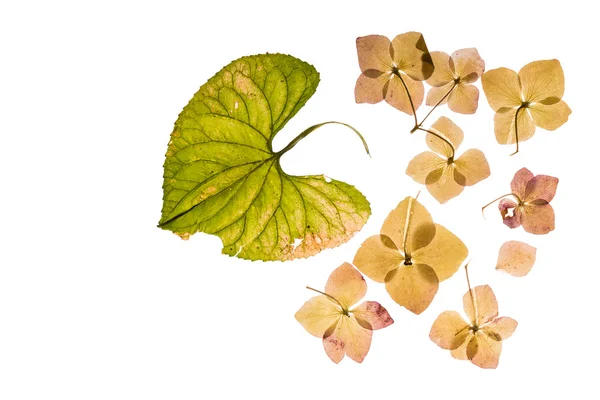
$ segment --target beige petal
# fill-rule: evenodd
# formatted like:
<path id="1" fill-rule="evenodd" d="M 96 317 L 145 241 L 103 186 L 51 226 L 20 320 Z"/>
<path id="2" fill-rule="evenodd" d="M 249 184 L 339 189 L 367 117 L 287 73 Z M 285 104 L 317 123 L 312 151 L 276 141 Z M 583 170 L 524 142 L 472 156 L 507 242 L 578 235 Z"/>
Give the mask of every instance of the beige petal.
<path id="1" fill-rule="evenodd" d="M 473 301 L 468 290 L 463 297 L 463 305 L 465 312 L 470 320 L 478 326 L 481 326 L 497 317 L 498 313 L 498 307 L 496 298 L 490 286 L 486 285 L 480 285 L 473 288 L 473 297 L 477 306 L 476 311 L 473 308 Z"/>
<path id="2" fill-rule="evenodd" d="M 439 51 L 435 51 L 430 53 L 434 66 L 434 70 L 431 76 L 427 80 L 428 85 L 434 87 L 438 87 L 446 85 L 449 83 L 451 88 L 454 80 L 454 72 L 451 67 L 450 62 L 450 56 L 444 52 Z M 437 103 L 437 101 L 430 104 L 429 101 L 429 95 L 428 97 L 427 105 L 432 105 Z"/>
<path id="3" fill-rule="evenodd" d="M 511 189 L 512 193 L 516 194 L 522 200 L 525 198 L 527 185 L 530 180 L 534 178 L 533 173 L 526 168 L 522 168 L 516 172 L 511 182 Z"/>
<path id="4" fill-rule="evenodd" d="M 502 108 L 496 113 L 494 119 L 494 128 L 496 139 L 499 144 L 512 144 L 516 143 L 515 120 L 517 109 Z M 522 109 L 518 111 L 518 139 L 520 143 L 531 138 L 535 131 L 535 126 L 531 117 L 527 109 Z"/>
<path id="5" fill-rule="evenodd" d="M 439 87 L 431 87 L 428 92 L 426 100 L 426 105 L 430 106 L 441 105 L 446 104 L 450 95 L 448 94 L 452 89 L 454 85 L 453 81 Z"/>
<path id="6" fill-rule="evenodd" d="M 415 111 L 419 108 L 422 103 L 424 95 L 424 90 L 423 83 L 412 79 L 408 75 L 401 74 L 401 78 L 397 76 L 393 75 L 387 85 L 387 90 L 384 90 L 384 95 L 386 102 L 397 109 L 410 115 L 413 114 L 410 100 L 406 92 L 406 88 L 409 91 Z"/>
<path id="7" fill-rule="evenodd" d="M 391 42 L 387 37 L 379 35 L 367 35 L 369 36 L 359 37 L 356 40 L 356 44 L 359 64 L 362 72 L 370 70 L 375 70 L 383 72 L 386 72 L 391 70 L 393 62 L 391 54 Z"/>
<path id="8" fill-rule="evenodd" d="M 470 341 L 467 347 L 467 357 L 474 364 L 482 368 L 489 369 L 493 369 L 497 367 L 502 347 L 501 341 L 495 341 L 488 337 L 485 333 L 478 331 Z"/>
<path id="9" fill-rule="evenodd" d="M 527 275 L 531 269 L 536 259 L 536 248 L 525 243 L 517 241 L 506 241 L 500 248 L 497 262 L 496 269 L 504 271 L 515 277 L 521 277 Z"/>
<path id="10" fill-rule="evenodd" d="M 422 34 L 417 32 L 408 32 L 397 36 L 392 40 L 393 52 L 393 59 L 397 66 L 397 68 L 405 73 L 415 80 L 420 81 L 428 79 L 432 74 L 434 70 L 433 62 Z"/>
<path id="11" fill-rule="evenodd" d="M 478 107 L 479 91 L 476 86 L 459 84 L 449 96 L 448 102 L 448 106 L 452 111 L 463 114 L 474 114 Z"/>
<path id="12" fill-rule="evenodd" d="M 484 333 L 492 339 L 498 341 L 504 340 L 508 338 L 513 334 L 516 329 L 518 324 L 517 321 L 509 317 L 500 317 L 491 322 L 483 327 L 482 330 Z"/>
<path id="13" fill-rule="evenodd" d="M 432 124 L 431 128 L 437 133 L 441 133 L 451 143 L 456 151 L 462 143 L 464 136 L 463 130 L 459 127 L 447 117 L 441 117 Z M 449 158 L 453 155 L 450 146 L 442 140 L 428 133 L 426 136 L 427 143 L 430 149 Z"/>
<path id="14" fill-rule="evenodd" d="M 363 298 L 367 290 L 367 286 L 365 280 L 359 271 L 350 264 L 348 263 L 344 263 L 331 273 L 325 287 L 325 293 L 336 298 L 346 310 Z"/>
<path id="15" fill-rule="evenodd" d="M 549 202 L 554 198 L 559 180 L 558 178 L 546 175 L 537 175 L 528 181 L 526 186 L 524 195 L 521 199 L 525 202 L 535 202 L 536 204 L 540 203 L 539 200 L 550 203 Z"/>
<path id="16" fill-rule="evenodd" d="M 406 197 L 388 216 L 384 222 L 381 230 L 381 234 L 389 237 L 394 243 L 397 248 L 410 255 L 420 248 L 424 247 L 432 241 L 435 235 L 435 231 L 436 227 L 428 211 L 415 199 L 411 197 Z M 406 236 L 406 246 L 404 246 L 404 239 Z"/>
<path id="17" fill-rule="evenodd" d="M 345 344 L 346 355 L 355 361 L 361 363 L 368 353 L 371 344 L 373 331 L 369 329 L 364 328 L 357 322 L 355 318 L 345 316 L 340 322 L 343 340 L 344 340 Z"/>
<path id="18" fill-rule="evenodd" d="M 485 63 L 475 48 L 468 48 L 464 49 L 458 50 L 451 55 L 454 64 L 456 75 L 460 77 L 462 82 L 464 77 L 467 83 L 472 83 L 481 77 L 485 68 Z"/>
<path id="19" fill-rule="evenodd" d="M 482 78 L 482 86 L 488 102 L 495 112 L 502 108 L 514 108 L 519 107 L 522 103 L 519 77 L 516 72 L 506 68 L 500 68 L 486 71 Z"/>
<path id="20" fill-rule="evenodd" d="M 442 158 L 433 152 L 427 151 L 419 154 L 412 159 L 409 163 L 406 170 L 406 174 L 412 178 L 417 182 L 425 185 L 427 176 L 434 170 L 444 168 L 447 164 L 447 160 Z"/>
<path id="21" fill-rule="evenodd" d="M 457 349 L 459 347 L 463 344 L 470 331 L 469 328 L 469 324 L 455 311 L 445 311 L 438 316 L 431 329 L 429 335 L 430 339 L 440 347 L 444 349 L 451 350 Z"/>
<path id="22" fill-rule="evenodd" d="M 483 152 L 477 149 L 469 149 L 462 154 L 454 163 L 456 171 L 460 174 L 461 179 L 454 179 L 460 184 L 464 186 L 472 186 L 490 176 L 490 168 Z"/>
<path id="23" fill-rule="evenodd" d="M 380 303 L 373 301 L 366 301 L 351 311 L 359 324 L 366 329 L 376 330 L 384 328 L 390 325 L 394 322 L 388 312 Z"/>
<path id="24" fill-rule="evenodd" d="M 382 74 L 377 75 L 373 74 L 369 77 L 361 73 L 356 83 L 355 90 L 355 101 L 358 103 L 376 104 L 384 99 L 384 89 L 389 80 L 389 76 Z"/>
<path id="25" fill-rule="evenodd" d="M 435 170 L 429 174 L 426 180 L 426 188 L 435 199 L 442 204 L 459 195 L 464 190 L 464 186 L 457 183 L 454 177 L 454 165 L 447 165 L 442 169 Z"/>
<path id="26" fill-rule="evenodd" d="M 442 225 L 436 224 L 436 233 L 434 239 L 426 246 L 414 252 L 412 259 L 414 263 L 429 265 L 435 272 L 439 281 L 444 281 L 453 275 L 459 268 L 468 255 L 468 250 L 462 241 Z"/>
<path id="27" fill-rule="evenodd" d="M 548 104 L 559 101 L 562 97 L 564 93 L 564 75 L 562 67 L 558 60 L 555 59 L 551 60 L 544 60 L 532 62 L 526 65 L 519 71 L 519 75 L 524 99 L 529 102 L 544 102 Z"/>
<path id="28" fill-rule="evenodd" d="M 393 300 L 415 314 L 420 314 L 428 307 L 437 292 L 439 283 L 437 276 L 432 268 L 423 264 L 414 264 L 410 266 L 403 266 L 390 272 L 386 278 L 386 288 Z"/>
<path id="29" fill-rule="evenodd" d="M 296 312 L 295 317 L 298 322 L 312 335 L 318 337 L 323 337 L 323 336 L 329 327 L 336 323 L 342 314 L 339 306 L 335 305 L 324 295 L 320 295 L 311 298 Z"/>
<path id="30" fill-rule="evenodd" d="M 468 360 L 467 353 L 467 348 L 470 341 L 474 336 L 471 330 L 468 330 L 468 333 L 466 338 L 462 345 L 457 348 L 453 350 L 451 350 L 451 354 L 453 358 L 460 360 Z"/>
<path id="31" fill-rule="evenodd" d="M 354 257 L 353 264 L 364 274 L 375 281 L 383 283 L 387 274 L 404 262 L 404 256 L 399 252 L 391 239 L 386 236 L 376 235 L 370 237 L 364 241 Z"/>
<path id="32" fill-rule="evenodd" d="M 553 208 L 549 203 L 544 205 L 524 205 L 521 209 L 521 222 L 525 231 L 534 234 L 547 234 L 555 229 L 555 214 Z"/>
<path id="33" fill-rule="evenodd" d="M 571 110 L 565 102 L 561 100 L 558 102 L 550 105 L 546 105 L 541 103 L 536 103 L 530 106 L 529 110 L 532 116 L 535 125 L 546 130 L 552 131 L 563 125 L 567 121 L 570 114 L 571 114 Z"/>

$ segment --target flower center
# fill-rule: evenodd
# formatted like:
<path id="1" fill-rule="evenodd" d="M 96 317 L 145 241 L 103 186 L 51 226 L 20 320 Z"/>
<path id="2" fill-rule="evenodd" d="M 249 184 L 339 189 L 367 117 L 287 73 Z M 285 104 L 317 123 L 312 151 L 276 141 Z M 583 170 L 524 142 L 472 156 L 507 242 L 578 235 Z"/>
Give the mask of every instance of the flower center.
<path id="1" fill-rule="evenodd" d="M 530 102 L 526 101 L 524 101 L 523 103 L 522 101 L 521 108 L 528 108 L 530 106 Z"/>
<path id="2" fill-rule="evenodd" d="M 476 333 L 479 329 L 479 327 L 475 324 L 473 325 L 469 328 L 473 333 Z"/>
<path id="3" fill-rule="evenodd" d="M 404 265 L 409 266 L 413 265 L 412 261 L 411 256 L 408 256 L 408 254 L 405 258 Z"/>

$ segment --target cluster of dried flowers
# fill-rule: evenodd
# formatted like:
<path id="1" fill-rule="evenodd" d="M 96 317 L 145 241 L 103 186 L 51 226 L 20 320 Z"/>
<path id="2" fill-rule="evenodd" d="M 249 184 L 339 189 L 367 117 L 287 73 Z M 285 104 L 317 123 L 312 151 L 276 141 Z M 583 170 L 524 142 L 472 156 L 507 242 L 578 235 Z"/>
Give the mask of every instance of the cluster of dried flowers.
<path id="1" fill-rule="evenodd" d="M 442 204 L 459 195 L 466 186 L 472 186 L 490 176 L 490 168 L 483 151 L 471 148 L 458 155 L 457 151 L 463 140 L 464 132 L 448 118 L 441 117 L 427 129 L 424 122 L 437 107 L 446 104 L 451 111 L 471 115 L 478 109 L 479 91 L 473 84 L 480 79 L 488 102 L 495 112 L 494 131 L 499 144 L 516 144 L 516 154 L 520 143 L 533 137 L 536 126 L 548 130 L 555 130 L 566 122 L 571 111 L 562 98 L 564 91 L 564 76 L 559 60 L 533 61 L 517 73 L 504 67 L 485 72 L 485 64 L 475 48 L 457 50 L 452 55 L 442 52 L 429 52 L 422 33 L 408 32 L 397 36 L 392 40 L 380 35 L 361 36 L 356 42 L 361 73 L 355 87 L 355 102 L 375 104 L 384 100 L 393 107 L 415 118 L 411 133 L 424 130 L 429 150 L 418 154 L 408 164 L 406 174 L 425 187 L 434 198 Z M 360 272 L 377 282 L 384 283 L 391 299 L 415 314 L 421 314 L 432 302 L 440 283 L 456 273 L 469 252 L 461 240 L 444 227 L 434 222 L 426 209 L 415 198 L 407 197 L 387 217 L 379 234 L 368 238 L 356 253 L 353 263 L 357 270 L 346 262 L 331 274 L 324 292 L 308 301 L 296 314 L 296 319 L 312 334 L 322 339 L 327 354 L 337 364 L 345 354 L 360 363 L 369 350 L 373 330 L 388 326 L 393 322 L 387 311 L 377 302 L 366 302 L 355 308 L 349 308 L 366 294 L 366 284 Z M 487 284 L 471 288 L 467 271 L 468 292 L 462 297 L 468 323 L 455 311 L 445 311 L 437 317 L 430 331 L 430 339 L 443 349 L 449 350 L 454 358 L 470 361 L 481 368 L 497 368 L 503 339 L 510 338 L 518 323 L 510 317 L 498 317 L 498 305 L 492 289 Z M 546 234 L 554 229 L 554 211 L 550 203 L 556 192 L 558 179 L 547 175 L 534 175 L 525 167 L 515 173 L 511 185 L 511 192 L 489 203 L 484 208 L 499 200 L 498 208 L 504 224 L 511 228 L 523 227 L 525 231 L 534 234 Z M 500 247 L 496 268 L 517 277 L 527 275 L 534 263 L 537 249 L 519 241 L 508 241 Z M 415 113 L 425 99 L 427 105 L 433 107 L 420 122 Z M 423 80 L 431 86 L 425 98 Z"/>

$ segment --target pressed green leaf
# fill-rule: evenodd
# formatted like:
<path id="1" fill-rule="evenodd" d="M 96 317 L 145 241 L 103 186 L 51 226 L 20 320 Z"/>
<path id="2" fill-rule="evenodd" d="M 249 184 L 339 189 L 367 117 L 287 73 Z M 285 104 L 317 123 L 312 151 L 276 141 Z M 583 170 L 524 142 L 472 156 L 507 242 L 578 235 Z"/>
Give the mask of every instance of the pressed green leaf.
<path id="1" fill-rule="evenodd" d="M 272 152 L 272 139 L 298 111 L 314 93 L 319 81 L 319 74 L 312 66 L 291 56 L 278 54 L 266 54 L 240 58 L 224 68 L 200 88 L 179 116 L 171 136 L 164 165 L 163 206 L 159 227 L 170 230 L 185 239 L 199 231 L 219 236 L 223 243 L 223 253 L 251 260 L 288 260 L 310 256 L 346 242 L 364 225 L 370 214 L 370 206 L 365 197 L 353 186 L 322 176 L 291 176 L 282 171 L 279 161 L 281 155 L 293 147 L 298 141 L 323 124 L 310 127 L 279 153 Z"/>

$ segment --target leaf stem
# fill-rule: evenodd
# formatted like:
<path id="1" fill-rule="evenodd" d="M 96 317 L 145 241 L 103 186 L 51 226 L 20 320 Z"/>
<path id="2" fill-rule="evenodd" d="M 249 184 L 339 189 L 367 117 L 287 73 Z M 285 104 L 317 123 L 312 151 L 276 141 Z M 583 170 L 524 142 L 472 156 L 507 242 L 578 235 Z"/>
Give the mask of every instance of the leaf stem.
<path id="1" fill-rule="evenodd" d="M 454 160 L 455 154 L 455 149 L 451 142 L 450 141 L 442 136 L 430 130 L 419 127 L 417 129 L 428 133 L 442 140 L 446 143 L 451 147 L 452 153 L 451 159 Z"/>
<path id="2" fill-rule="evenodd" d="M 473 307 L 475 316 L 475 321 L 471 322 L 477 324 L 478 318 L 478 314 L 477 305 L 475 299 L 474 293 L 471 287 L 468 271 L 468 266 L 470 262 L 469 260 L 465 266 L 465 271 L 468 287 L 469 292 Z"/>
<path id="3" fill-rule="evenodd" d="M 484 212 L 485 208 L 486 208 L 495 202 L 509 196 L 513 196 L 519 205 L 522 204 L 522 200 L 519 197 L 519 196 L 513 193 L 507 193 L 509 194 L 505 194 L 493 200 L 484 206 L 482 208 L 482 215 Z"/>
<path id="4" fill-rule="evenodd" d="M 433 107 L 418 125 L 418 127 L 421 127 L 433 111 L 448 97 L 455 88 L 457 85 L 456 80 L 453 85 L 450 89 Z"/>
<path id="5" fill-rule="evenodd" d="M 412 98 L 412 97 L 408 88 L 401 75 L 397 69 L 394 69 L 393 72 L 400 80 L 406 92 L 411 108 L 413 117 L 414 117 L 415 126 L 411 132 L 412 133 L 416 130 L 419 124 L 417 119 L 416 112 Z"/>
<path id="6" fill-rule="evenodd" d="M 516 151 L 513 153 L 509 155 L 511 156 L 517 154 L 519 151 L 519 145 L 518 126 L 518 119 L 519 111 L 526 108 L 522 105 L 517 108 L 515 115 L 515 133 L 516 147 Z"/>
<path id="7" fill-rule="evenodd" d="M 308 286 L 306 286 L 306 289 L 308 289 L 326 296 L 327 297 L 333 300 L 341 307 L 343 311 L 347 311 L 346 310 L 342 304 L 334 297 L 326 293 L 313 288 Z"/>
<path id="8" fill-rule="evenodd" d="M 344 126 L 350 128 L 353 132 L 357 134 L 361 140 L 365 149 L 366 153 L 370 156 L 370 152 L 367 144 L 363 136 L 353 127 L 345 123 L 334 121 L 329 121 L 314 125 L 306 129 L 302 132 L 295 138 L 285 147 L 274 155 L 277 157 L 280 157 L 284 154 L 290 150 L 299 142 L 311 133 L 317 129 L 325 125 L 330 124 L 336 124 Z"/>

